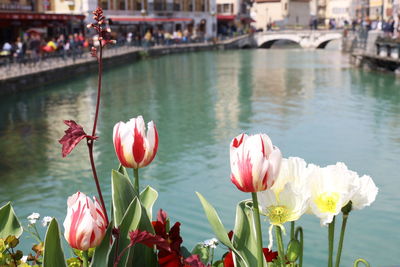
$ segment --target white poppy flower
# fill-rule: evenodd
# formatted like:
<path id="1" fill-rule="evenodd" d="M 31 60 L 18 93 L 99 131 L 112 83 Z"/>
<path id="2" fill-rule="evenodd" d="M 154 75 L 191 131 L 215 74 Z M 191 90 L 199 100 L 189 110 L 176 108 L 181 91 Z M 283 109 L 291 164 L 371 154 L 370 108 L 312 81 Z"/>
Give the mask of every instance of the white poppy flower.
<path id="1" fill-rule="evenodd" d="M 309 194 L 296 191 L 291 183 L 287 183 L 283 189 L 277 195 L 272 189 L 257 193 L 258 198 L 260 203 L 261 213 L 267 216 L 271 224 L 281 226 L 286 222 L 296 221 L 304 214 L 308 207 Z"/>
<path id="2" fill-rule="evenodd" d="M 375 201 L 376 196 L 378 192 L 378 189 L 370 176 L 365 175 L 358 179 L 359 184 L 359 188 L 351 199 L 352 203 L 352 208 L 358 210 L 370 205 L 371 203 Z"/>
<path id="3" fill-rule="evenodd" d="M 332 222 L 334 216 L 340 213 L 341 209 L 350 201 L 355 193 L 358 189 L 359 185 L 357 178 L 359 177 L 355 172 L 348 170 L 344 163 L 338 163 L 335 165 L 331 165 L 324 168 L 315 168 L 310 177 L 310 187 L 311 191 L 310 208 L 313 214 L 320 218 L 321 225 L 327 226 L 326 225 Z"/>

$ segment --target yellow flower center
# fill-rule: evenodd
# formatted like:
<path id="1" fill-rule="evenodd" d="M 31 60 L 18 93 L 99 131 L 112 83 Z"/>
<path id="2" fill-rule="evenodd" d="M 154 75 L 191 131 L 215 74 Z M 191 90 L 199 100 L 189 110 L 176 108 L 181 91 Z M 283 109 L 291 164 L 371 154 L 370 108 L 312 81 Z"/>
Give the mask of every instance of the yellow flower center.
<path id="1" fill-rule="evenodd" d="M 339 198 L 339 194 L 337 193 L 330 193 L 326 192 L 321 194 L 316 198 L 315 202 L 319 210 L 322 212 L 334 213 L 336 210 L 337 205 Z"/>
<path id="2" fill-rule="evenodd" d="M 269 206 L 267 210 L 267 216 L 269 217 L 271 224 L 275 224 L 274 225 L 278 224 L 282 224 L 286 222 L 287 222 L 288 219 L 290 214 L 289 210 L 284 206 Z"/>

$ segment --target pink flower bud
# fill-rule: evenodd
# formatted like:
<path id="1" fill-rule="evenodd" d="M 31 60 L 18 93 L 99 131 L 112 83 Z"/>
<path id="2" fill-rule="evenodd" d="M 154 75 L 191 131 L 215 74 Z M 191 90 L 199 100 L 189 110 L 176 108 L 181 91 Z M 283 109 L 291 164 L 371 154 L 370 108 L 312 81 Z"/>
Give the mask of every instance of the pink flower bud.
<path id="1" fill-rule="evenodd" d="M 245 134 L 241 134 L 232 140 L 230 148 L 231 181 L 236 185 L 238 189 L 244 192 L 256 192 L 263 191 L 271 187 L 279 173 L 282 156 L 280 151 L 277 147 L 273 146 L 269 137 L 264 134 L 260 134 L 249 136 Z"/>
<path id="2" fill-rule="evenodd" d="M 113 137 L 114 147 L 118 158 L 120 162 L 124 167 L 137 169 L 138 168 L 144 167 L 151 163 L 157 153 L 158 145 L 158 133 L 153 121 L 149 122 L 147 126 L 147 136 L 146 133 L 146 127 L 142 116 L 138 116 L 137 118 L 132 118 L 128 123 L 120 122 L 114 126 Z"/>
<path id="3" fill-rule="evenodd" d="M 65 231 L 64 236 L 71 247 L 80 250 L 86 251 L 90 248 L 93 248 L 99 245 L 103 240 L 106 230 L 106 221 L 103 208 L 96 198 L 94 198 L 94 202 L 84 194 L 80 192 L 78 192 L 68 198 L 68 212 L 63 224 Z"/>

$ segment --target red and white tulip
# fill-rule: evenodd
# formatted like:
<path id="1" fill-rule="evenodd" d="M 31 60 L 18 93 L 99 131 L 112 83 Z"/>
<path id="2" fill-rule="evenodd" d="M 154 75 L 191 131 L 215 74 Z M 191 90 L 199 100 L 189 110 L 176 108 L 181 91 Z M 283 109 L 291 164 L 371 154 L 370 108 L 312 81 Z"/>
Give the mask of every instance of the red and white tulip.
<path id="1" fill-rule="evenodd" d="M 279 172 L 282 156 L 280 150 L 273 145 L 269 137 L 264 134 L 251 135 L 241 134 L 232 140 L 230 148 L 231 181 L 236 185 L 238 189 L 244 192 L 257 192 L 266 190 L 272 186 Z"/>
<path id="2" fill-rule="evenodd" d="M 122 122 L 117 123 L 114 127 L 113 136 L 114 147 L 119 160 L 124 167 L 137 169 L 146 166 L 151 163 L 157 153 L 158 145 L 158 133 L 154 123 L 150 121 L 147 126 L 147 135 L 146 130 L 145 123 L 142 116 L 138 116 L 137 118 L 133 118 L 126 123 Z"/>
<path id="3" fill-rule="evenodd" d="M 103 241 L 107 226 L 103 208 L 95 197 L 93 201 L 83 193 L 78 192 L 68 198 L 68 212 L 63 224 L 65 231 L 64 236 L 71 247 L 79 250 L 86 251 L 90 248 L 93 248 L 99 245 Z"/>

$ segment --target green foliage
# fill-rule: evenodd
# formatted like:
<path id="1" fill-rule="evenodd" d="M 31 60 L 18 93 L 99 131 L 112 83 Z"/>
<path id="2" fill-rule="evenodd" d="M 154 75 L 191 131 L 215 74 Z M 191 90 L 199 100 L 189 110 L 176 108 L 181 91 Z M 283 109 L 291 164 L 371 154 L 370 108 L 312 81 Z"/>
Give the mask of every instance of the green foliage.
<path id="1" fill-rule="evenodd" d="M 47 230 L 45 238 L 44 249 L 43 263 L 43 267 L 67 267 L 66 266 L 63 250 L 61 245 L 60 234 L 57 220 L 53 218 Z"/>
<path id="2" fill-rule="evenodd" d="M 202 243 L 199 243 L 193 248 L 191 253 L 199 255 L 200 260 L 205 264 L 209 263 L 211 260 L 211 256 L 210 249 L 209 247 L 205 247 Z"/>
<path id="3" fill-rule="evenodd" d="M 257 241 L 255 228 L 252 226 L 255 225 L 254 219 L 254 215 L 252 207 L 252 201 L 248 200 L 240 201 L 237 206 L 233 240 L 232 241 L 235 247 L 240 253 L 243 258 L 244 262 L 239 258 L 238 263 L 239 266 L 245 265 L 252 266 L 257 266 Z M 266 266 L 266 262 L 264 258 L 264 266 Z"/>
<path id="4" fill-rule="evenodd" d="M 154 234 L 154 230 L 151 223 L 151 219 L 152 207 L 158 196 L 157 191 L 150 187 L 148 187 L 140 194 L 139 199 L 135 198 L 139 195 L 135 190 L 124 167 L 120 166 L 118 171 L 112 170 L 112 191 L 113 213 L 115 226 L 120 228 L 120 241 L 119 248 L 120 251 L 129 244 L 128 233 L 131 231 L 138 229 L 147 231 Z M 121 263 L 126 261 L 127 266 L 152 266 L 157 264 L 157 258 L 153 249 L 141 244 L 137 244 L 126 253 L 120 263 L 120 266 L 126 266 Z M 115 252 L 112 251 L 109 256 L 112 257 Z"/>
<path id="5" fill-rule="evenodd" d="M 122 251 L 122 250 L 128 246 L 130 242 L 130 239 L 128 235 L 130 231 L 137 229 L 141 218 L 142 209 L 138 198 L 135 198 L 130 204 L 121 222 L 120 227 L 120 232 L 119 245 L 118 256 Z M 130 266 L 132 265 L 127 265 L 129 254 L 133 252 L 133 247 L 125 253 L 120 261 L 118 266 Z"/>
<path id="6" fill-rule="evenodd" d="M 124 175 L 118 171 L 112 170 L 111 181 L 112 194 L 113 214 L 114 222 L 116 227 L 119 227 L 126 211 L 128 207 L 132 201 L 138 194 L 135 190 L 128 176 Z"/>
<path id="7" fill-rule="evenodd" d="M 224 267 L 224 264 L 222 260 L 221 260 L 214 262 L 212 265 L 212 267 Z"/>
<path id="8" fill-rule="evenodd" d="M 113 223 L 111 222 L 101 243 L 95 250 L 92 258 L 91 265 L 91 266 L 100 267 L 107 267 L 108 265 L 108 261 L 111 252 L 112 246 L 110 243 L 113 225 Z M 89 252 L 89 257 L 90 255 L 90 250 Z"/>
<path id="9" fill-rule="evenodd" d="M 298 258 L 302 250 L 301 245 L 299 241 L 295 239 L 292 239 L 289 243 L 287 249 L 286 257 L 288 261 L 293 262 L 295 262 Z"/>
<path id="10" fill-rule="evenodd" d="M 149 186 L 147 186 L 140 194 L 139 199 L 140 197 L 140 201 L 145 208 L 147 213 L 147 215 L 150 221 L 152 220 L 152 209 L 154 204 L 158 197 L 158 193 L 156 190 Z"/>
<path id="11" fill-rule="evenodd" d="M 7 204 L 0 208 L 0 238 L 4 239 L 11 235 L 13 235 L 18 238 L 22 233 L 23 229 L 9 201 Z"/>
<path id="12" fill-rule="evenodd" d="M 196 192 L 199 198 L 202 205 L 207 218 L 216 236 L 220 242 L 232 250 L 240 260 L 243 264 L 243 266 L 249 267 L 252 265 L 249 265 L 238 251 L 230 240 L 228 236 L 227 232 L 220 219 L 215 209 L 200 193 Z"/>
<path id="13" fill-rule="evenodd" d="M 20 250 L 14 250 L 19 243 L 19 239 L 15 236 L 11 235 L 6 238 L 7 239 L 1 239 L 0 237 L 0 265 L 1 267 L 6 266 L 13 266 L 11 267 L 20 266 L 18 267 L 30 266 L 25 263 L 21 261 L 21 260 L 23 256 L 23 252 Z"/>

